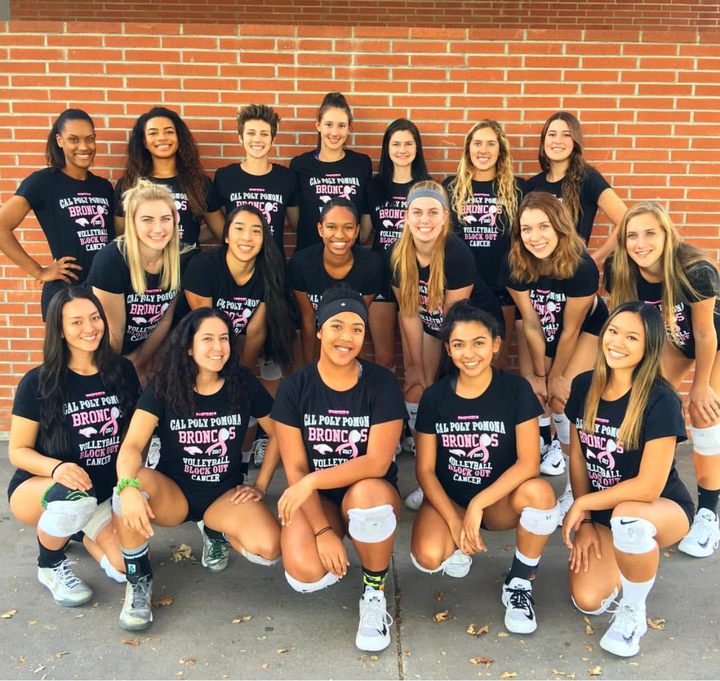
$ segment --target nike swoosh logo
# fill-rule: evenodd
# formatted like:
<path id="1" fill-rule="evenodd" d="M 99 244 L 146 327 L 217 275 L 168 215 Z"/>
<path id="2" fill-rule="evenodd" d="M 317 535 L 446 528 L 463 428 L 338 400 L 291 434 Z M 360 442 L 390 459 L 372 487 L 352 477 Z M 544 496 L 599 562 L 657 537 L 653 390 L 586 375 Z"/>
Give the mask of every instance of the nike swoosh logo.
<path id="1" fill-rule="evenodd" d="M 626 521 L 620 520 L 620 524 L 622 525 L 626 525 L 635 523 L 639 520 L 636 519 L 632 519 L 634 520 L 630 520 Z"/>
<path id="2" fill-rule="evenodd" d="M 623 635 L 623 639 L 624 639 L 627 644 L 628 642 L 628 644 L 632 642 L 635 634 L 635 630 L 633 630 L 629 637 Z"/>
<path id="3" fill-rule="evenodd" d="M 698 544 L 701 548 L 705 549 L 708 546 L 710 538 L 709 537 L 703 542 L 698 542 Z"/>

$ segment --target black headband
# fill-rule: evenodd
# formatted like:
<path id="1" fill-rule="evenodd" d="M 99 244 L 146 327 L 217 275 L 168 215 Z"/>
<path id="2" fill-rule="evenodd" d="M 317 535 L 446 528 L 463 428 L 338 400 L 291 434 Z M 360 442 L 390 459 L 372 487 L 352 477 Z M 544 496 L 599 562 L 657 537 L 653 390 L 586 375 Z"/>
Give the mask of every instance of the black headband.
<path id="1" fill-rule="evenodd" d="M 344 312 L 353 312 L 360 316 L 364 323 L 367 325 L 368 317 L 367 307 L 364 303 L 358 300 L 350 298 L 343 298 L 330 301 L 317 309 L 317 324 L 319 329 L 331 316 Z"/>

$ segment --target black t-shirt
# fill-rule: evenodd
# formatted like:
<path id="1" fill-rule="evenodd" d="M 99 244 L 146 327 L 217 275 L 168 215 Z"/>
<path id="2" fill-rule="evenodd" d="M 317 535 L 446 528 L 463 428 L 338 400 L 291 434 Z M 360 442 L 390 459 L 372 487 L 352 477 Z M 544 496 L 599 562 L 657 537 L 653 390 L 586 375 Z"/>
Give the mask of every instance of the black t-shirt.
<path id="1" fill-rule="evenodd" d="M 453 387 L 454 377 L 447 375 L 424 391 L 419 405 L 416 427 L 418 431 L 436 436 L 436 456 L 435 473 L 443 488 L 451 499 L 466 507 L 478 493 L 491 485 L 517 461 L 516 426 L 541 415 L 544 411 L 525 378 L 494 368 L 491 383 L 482 395 L 473 399 L 459 397 Z"/>
<path id="2" fill-rule="evenodd" d="M 41 454 L 77 464 L 87 472 L 93 484 L 98 501 L 101 502 L 110 497 L 117 479 L 116 464 L 121 438 L 132 415 L 123 413 L 118 395 L 108 391 L 99 373 L 86 377 L 68 369 L 64 385 L 65 401 L 63 405 L 69 441 L 69 449 L 61 453 L 50 453 L 40 434 L 33 448 Z M 36 367 L 23 377 L 18 386 L 12 410 L 12 414 L 39 423 L 41 419 L 41 407 L 38 395 L 40 367 Z M 139 381 L 132 363 L 124 358 L 120 358 L 122 369 L 121 376 L 128 392 L 135 397 L 140 393 Z M 27 471 L 18 469 L 13 477 L 12 486 L 32 477 Z"/>
<path id="3" fill-rule="evenodd" d="M 598 200 L 603 191 L 612 187 L 596 168 L 588 167 L 582 182 L 580 194 L 580 213 L 576 227 L 578 233 L 587 244 L 592 232 L 594 221 L 598 208 Z M 544 171 L 527 180 L 525 193 L 536 191 L 546 192 L 554 195 L 562 201 L 562 186 L 564 179 L 554 182 L 549 182 Z"/>
<path id="4" fill-rule="evenodd" d="M 449 234 L 446 240 L 444 262 L 445 290 L 455 290 L 474 285 L 470 297 L 474 304 L 483 309 L 502 319 L 502 313 L 499 303 L 496 298 L 480 278 L 477 272 L 472 254 L 469 249 L 457 235 Z M 430 335 L 437 336 L 441 330 L 445 312 L 441 304 L 440 309 L 428 310 L 428 285 L 430 274 L 430 266 L 422 267 L 418 261 L 419 287 L 419 315 L 423 325 L 423 330 Z M 395 276 L 392 285 L 399 288 L 400 283 Z"/>
<path id="5" fill-rule="evenodd" d="M 130 270 L 116 242 L 112 242 L 96 256 L 88 281 L 89 285 L 110 293 L 123 295 L 125 299 L 125 329 L 121 354 L 126 355 L 139 347 L 152 333 L 179 292 L 179 288 L 167 291 L 160 288 L 161 274 L 146 274 L 147 290 L 143 295 L 136 294 L 132 288 Z M 181 255 L 181 259 L 186 259 L 190 254 Z"/>
<path id="6" fill-rule="evenodd" d="M 666 328 L 667 339 L 688 356 L 695 357 L 695 345 L 690 304 L 718 296 L 720 289 L 720 278 L 717 270 L 710 262 L 702 261 L 691 265 L 685 273 L 690 283 L 697 295 L 693 295 L 687 289 L 683 288 L 682 295 L 688 302 L 676 301 L 675 308 L 675 331 Z M 663 282 L 649 282 L 638 272 L 637 279 L 637 293 L 640 300 L 656 307 L 662 314 L 662 304 Z M 605 262 L 604 271 L 604 281 L 606 290 L 610 293 L 612 286 L 612 271 L 613 261 L 612 257 Z M 720 350 L 720 302 L 716 298 L 714 318 L 714 324 L 718 338 L 718 346 Z"/>
<path id="7" fill-rule="evenodd" d="M 261 211 L 269 225 L 279 249 L 282 254 L 286 212 L 287 207 L 298 206 L 297 176 L 290 169 L 278 164 L 271 164 L 271 171 L 264 175 L 253 175 L 243 170 L 240 163 L 234 163 L 217 170 L 214 179 L 214 186 L 228 216 L 239 205 L 252 205 Z"/>
<path id="8" fill-rule="evenodd" d="M 341 282 L 348 284 L 351 288 L 363 295 L 376 295 L 382 283 L 383 269 L 383 263 L 379 255 L 359 245 L 353 245 L 352 250 L 354 262 L 350 271 L 342 280 L 333 279 L 325 269 L 323 262 L 324 243 L 319 243 L 294 254 L 288 265 L 288 285 L 290 289 L 307 293 L 315 311 L 325 290 Z"/>
<path id="9" fill-rule="evenodd" d="M 465 204 L 463 215 L 459 216 L 453 209 L 451 213 L 455 232 L 462 238 L 469 247 L 475 259 L 477 270 L 487 285 L 494 289 L 498 288 L 498 273 L 503 257 L 510 251 L 511 224 L 502 204 L 497 203 L 497 184 L 495 180 L 487 181 L 472 181 L 472 195 Z M 450 176 L 443 184 L 450 198 L 451 206 L 453 202 L 451 187 L 456 178 Z M 517 204 L 518 208 L 522 200 L 522 193 L 516 183 Z"/>
<path id="10" fill-rule="evenodd" d="M 144 178 L 156 184 L 167 186 L 170 190 L 180 217 L 180 222 L 178 228 L 181 242 L 190 245 L 199 246 L 199 242 L 201 226 L 201 217 L 194 216 L 187 195 L 181 188 L 177 177 L 167 178 L 156 178 L 151 176 Z M 203 213 L 211 213 L 220 209 L 222 205 L 215 186 L 207 176 L 205 189 L 206 203 Z M 124 216 L 122 197 L 123 192 L 128 188 L 124 186 L 124 178 L 121 178 L 115 186 L 116 216 Z"/>
<path id="11" fill-rule="evenodd" d="M 182 288 L 197 295 L 212 299 L 212 307 L 223 311 L 232 319 L 235 336 L 244 335 L 248 324 L 253 314 L 264 298 L 264 281 L 261 266 L 258 262 L 249 280 L 242 287 L 236 283 L 229 270 L 226 259 L 227 247 L 219 246 L 203 253 L 192 259 L 183 274 Z"/>
<path id="12" fill-rule="evenodd" d="M 499 283 L 515 291 L 529 291 L 532 304 L 538 315 L 544 333 L 546 344 L 546 356 L 553 358 L 563 329 L 563 319 L 567 298 L 578 297 L 586 297 L 597 293 L 599 285 L 599 273 L 595 263 L 588 253 L 584 253 L 575 274 L 570 279 L 557 279 L 542 275 L 537 281 L 530 283 L 519 282 L 511 277 L 508 256 L 504 259 L 500 270 Z M 592 306 L 585 317 L 588 318 L 592 312 Z"/>
<path id="13" fill-rule="evenodd" d="M 272 408 L 272 399 L 265 389 L 254 376 L 245 371 L 243 375 L 245 399 L 239 412 L 231 412 L 227 381 L 217 393 L 210 395 L 194 394 L 195 414 L 190 418 L 180 417 L 164 402 L 159 399 L 155 392 L 155 379 L 151 380 L 138 402 L 137 407 L 158 417 L 157 433 L 161 441 L 162 455 L 156 469 L 171 478 L 184 490 L 195 491 L 199 494 L 212 494 L 217 496 L 243 482 L 242 446 L 250 416 L 261 418 L 267 416 Z"/>
<path id="14" fill-rule="evenodd" d="M 415 180 L 405 183 L 398 183 L 392 182 L 389 194 L 378 176 L 369 183 L 368 190 L 368 207 L 372 222 L 374 232 L 372 250 L 381 253 L 392 248 L 402 234 L 404 224 L 408 191 L 415 184 Z"/>
<path id="15" fill-rule="evenodd" d="M 318 372 L 316 363 L 309 364 L 289 376 L 280 385 L 271 415 L 276 421 L 300 429 L 305 447 L 310 472 L 336 466 L 366 454 L 370 430 L 373 425 L 408 418 L 398 382 L 394 374 L 387 368 L 359 359 L 361 372 L 356 385 L 347 391 L 336 391 L 324 384 Z M 395 481 L 397 477 L 397 466 L 393 460 L 384 478 Z"/>
<path id="16" fill-rule="evenodd" d="M 28 176 L 17 189 L 16 194 L 26 199 L 34 212 L 46 237 L 54 260 L 71 255 L 83 269 L 74 271 L 78 276 L 80 284 L 88 278 L 94 254 L 114 239 L 113 212 L 113 191 L 110 182 L 89 172 L 85 180 L 74 179 L 57 169 L 47 167 Z"/>
<path id="17" fill-rule="evenodd" d="M 289 168 L 297 174 L 300 206 L 296 250 L 300 250 L 321 241 L 317 229 L 320 213 L 325 203 L 336 197 L 344 197 L 353 202 L 357 208 L 360 215 L 367 213 L 367 188 L 372 175 L 372 163 L 368 155 L 346 149 L 343 159 L 332 162 L 323 162 L 317 159 L 315 151 L 307 152 L 292 159 Z"/>
<path id="18" fill-rule="evenodd" d="M 573 380 L 565 411 L 566 416 L 577 429 L 590 480 L 590 491 L 594 492 L 606 489 L 620 482 L 636 477 L 639 471 L 646 442 L 667 437 L 677 437 L 677 443 L 687 440 L 681 402 L 674 390 L 667 385 L 656 385 L 651 390 L 643 417 L 638 449 L 627 450 L 616 440 L 628 407 L 630 391 L 617 400 L 612 401 L 600 400 L 597 411 L 594 436 L 582 432 L 585 403 L 594 372 L 590 371 L 579 375 Z M 673 462 L 667 482 L 660 496 L 682 503 L 690 497 L 679 476 Z M 608 525 L 612 510 L 593 512 L 593 518 Z"/>

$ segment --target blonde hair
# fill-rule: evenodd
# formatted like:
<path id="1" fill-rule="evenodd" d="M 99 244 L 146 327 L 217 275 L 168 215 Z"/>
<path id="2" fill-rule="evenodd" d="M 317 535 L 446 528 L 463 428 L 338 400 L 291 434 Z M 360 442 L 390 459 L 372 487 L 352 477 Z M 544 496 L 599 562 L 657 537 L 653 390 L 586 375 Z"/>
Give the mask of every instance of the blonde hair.
<path id="1" fill-rule="evenodd" d="M 667 211 L 656 202 L 648 201 L 637 204 L 627 211 L 620 225 L 612 262 L 612 289 L 610 299 L 611 310 L 624 302 L 638 299 L 638 288 L 639 266 L 628 256 L 627 245 L 627 233 L 630 220 L 641 215 L 649 214 L 655 218 L 666 239 L 662 255 L 662 291 L 661 312 L 669 333 L 675 338 L 677 333 L 675 318 L 675 305 L 679 302 L 690 303 L 695 301 L 687 299 L 688 295 L 692 298 L 700 299 L 699 295 L 688 279 L 687 272 L 695 265 L 702 262 L 714 266 L 703 251 L 683 242 Z"/>
<path id="2" fill-rule="evenodd" d="M 501 126 L 497 121 L 489 119 L 483 119 L 471 128 L 466 136 L 463 151 L 459 164 L 456 178 L 449 184 L 448 188 L 452 195 L 452 206 L 459 220 L 463 219 L 465 205 L 473 201 L 472 182 L 475 168 L 470 157 L 470 147 L 474 134 L 479 130 L 487 128 L 491 129 L 496 136 L 499 146 L 499 152 L 496 164 L 496 176 L 494 180 L 497 194 L 497 203 L 501 205 L 508 218 L 508 224 L 512 224 L 517 213 L 518 204 L 516 184 L 512 166 L 512 161 L 509 142 Z"/>
<path id="3" fill-rule="evenodd" d="M 394 279 L 399 282 L 400 295 L 398 301 L 400 313 L 406 317 L 419 312 L 419 277 L 414 239 L 408 225 L 408 215 L 414 192 L 423 189 L 431 189 L 444 197 L 447 206 L 447 196 L 441 185 L 431 179 L 414 184 L 408 196 L 405 220 L 401 236 L 392 251 L 391 264 Z M 429 267 L 428 295 L 427 310 L 439 309 L 443 304 L 446 284 L 444 270 L 445 244 L 452 227 L 449 212 L 446 208 L 446 217 L 442 231 L 433 247 Z"/>
<path id="4" fill-rule="evenodd" d="M 569 279 L 575 274 L 586 251 L 586 246 L 576 230 L 566 206 L 553 195 L 545 192 L 532 192 L 524 197 L 513 223 L 511 235 L 511 248 L 509 254 L 509 264 L 512 278 L 519 282 L 529 283 L 537 281 L 541 275 L 541 261 L 524 246 L 521 234 L 521 219 L 524 212 L 533 209 L 539 210 L 545 213 L 558 238 L 558 243 L 550 258 L 551 270 L 547 276 L 557 279 Z"/>
<path id="5" fill-rule="evenodd" d="M 583 432 L 594 435 L 598 406 L 608 382 L 610 371 L 602 347 L 604 335 L 615 317 L 624 312 L 635 313 L 642 321 L 645 333 L 645 346 L 643 358 L 633 371 L 630 396 L 617 439 L 625 450 L 638 448 L 643 422 L 643 417 L 652 388 L 658 384 L 670 387 L 661 375 L 661 357 L 665 337 L 662 317 L 654 306 L 635 300 L 621 305 L 613 311 L 603 326 L 598 341 L 599 349 L 589 389 L 585 399 L 583 418 Z"/>
<path id="6" fill-rule="evenodd" d="M 163 251 L 163 265 L 159 286 L 166 291 L 180 289 L 180 253 L 191 249 L 186 247 L 181 250 L 178 227 L 179 216 L 176 209 L 174 200 L 168 187 L 164 185 L 154 183 L 141 177 L 134 186 L 124 192 L 122 200 L 125 217 L 125 233 L 116 239 L 119 248 L 130 270 L 132 289 L 136 295 L 146 294 L 147 288 L 146 272 L 142 264 L 139 242 L 135 225 L 135 215 L 143 203 L 151 201 L 164 201 L 171 210 L 173 217 L 173 235 Z"/>

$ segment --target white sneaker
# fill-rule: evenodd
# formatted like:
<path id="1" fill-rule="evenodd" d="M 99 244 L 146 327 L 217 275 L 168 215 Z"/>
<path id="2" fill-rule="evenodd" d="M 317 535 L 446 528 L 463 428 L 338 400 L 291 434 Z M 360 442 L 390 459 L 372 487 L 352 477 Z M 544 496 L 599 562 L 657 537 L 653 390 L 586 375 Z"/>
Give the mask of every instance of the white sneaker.
<path id="1" fill-rule="evenodd" d="M 145 463 L 145 467 L 155 469 L 159 462 L 161 454 L 161 441 L 157 435 L 153 435 L 151 439 Z"/>
<path id="2" fill-rule="evenodd" d="M 457 548 L 452 555 L 443 562 L 443 574 L 455 578 L 463 578 L 469 573 L 472 562 L 472 558 L 464 554 Z"/>
<path id="3" fill-rule="evenodd" d="M 55 602 L 58 606 L 69 607 L 80 606 L 90 601 L 93 596 L 92 589 L 74 574 L 70 566 L 75 563 L 66 559 L 54 568 L 38 568 L 38 579 L 40 583 L 47 587 L 52 594 Z"/>
<path id="4" fill-rule="evenodd" d="M 574 502 L 574 498 L 571 489 L 566 489 L 564 493 L 559 497 L 557 502 L 559 511 L 558 526 L 561 526 L 564 518 L 567 513 Z"/>
<path id="5" fill-rule="evenodd" d="M 224 571 L 227 567 L 229 561 L 230 551 L 230 543 L 210 538 L 204 531 L 204 522 L 200 520 L 197 524 L 201 532 L 203 540 L 203 548 L 201 560 L 201 564 L 208 572 L 217 573 Z"/>
<path id="6" fill-rule="evenodd" d="M 135 631 L 147 629 L 153 621 L 152 608 L 152 577 L 145 576 L 139 578 L 135 584 L 128 581 L 126 587 L 125 598 L 119 618 L 120 627 L 126 630 Z"/>
<path id="7" fill-rule="evenodd" d="M 503 584 L 502 602 L 506 607 L 504 622 L 506 629 L 512 633 L 525 634 L 533 633 L 537 628 L 537 623 L 533 607 L 532 586 L 530 581 L 515 576 L 508 584 Z"/>
<path id="8" fill-rule="evenodd" d="M 540 472 L 545 475 L 552 476 L 562 475 L 565 471 L 565 461 L 559 440 L 553 440 L 546 450 L 543 454 L 540 466 Z"/>
<path id="9" fill-rule="evenodd" d="M 359 624 L 356 639 L 356 647 L 365 651 L 376 652 L 384 650 L 390 644 L 391 640 L 389 627 L 393 624 L 393 618 L 387 613 L 386 599 L 383 591 L 373 589 L 367 586 L 359 604 Z"/>
<path id="10" fill-rule="evenodd" d="M 406 507 L 412 510 L 417 511 L 420 507 L 422 503 L 424 498 L 424 494 L 422 489 L 419 486 L 415 491 L 411 492 L 406 498 L 404 503 Z"/>
<path id="11" fill-rule="evenodd" d="M 600 641 L 600 646 L 605 650 L 620 657 L 631 657 L 639 653 L 639 640 L 647 631 L 646 612 L 645 605 L 631 604 L 621 599 L 611 619 L 611 625 Z"/>
<path id="12" fill-rule="evenodd" d="M 689 555 L 696 557 L 710 557 L 718 547 L 720 540 L 720 526 L 717 515 L 708 509 L 700 508 L 695 516 L 692 526 L 687 534 L 678 545 L 678 549 Z"/>
<path id="13" fill-rule="evenodd" d="M 259 439 L 254 440 L 251 449 L 251 456 L 253 463 L 256 467 L 260 467 L 264 459 L 266 449 L 268 441 L 268 439 L 264 437 Z"/>
<path id="14" fill-rule="evenodd" d="M 401 450 L 415 455 L 415 442 L 413 436 L 411 434 L 401 437 L 400 442 Z"/>

